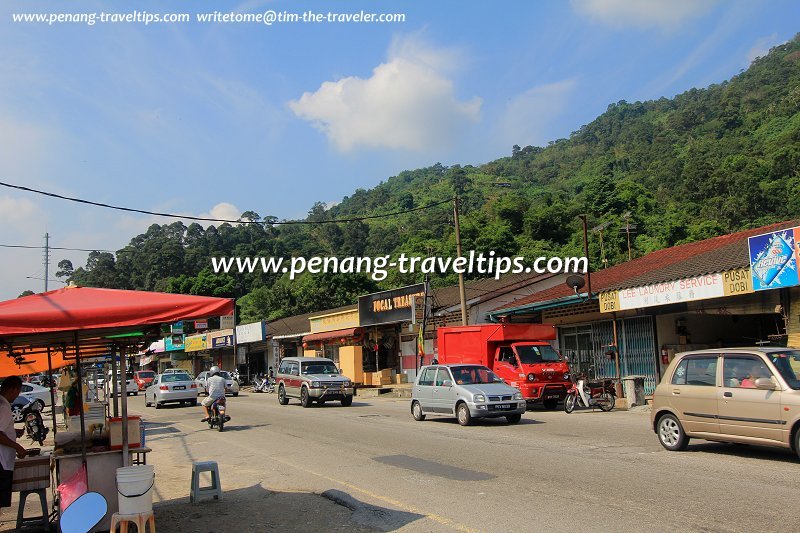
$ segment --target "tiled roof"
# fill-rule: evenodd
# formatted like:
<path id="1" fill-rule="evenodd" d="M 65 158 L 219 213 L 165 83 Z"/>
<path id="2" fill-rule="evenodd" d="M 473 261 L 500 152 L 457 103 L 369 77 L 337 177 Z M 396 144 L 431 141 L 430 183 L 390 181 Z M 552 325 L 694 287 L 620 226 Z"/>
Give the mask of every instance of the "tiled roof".
<path id="1" fill-rule="evenodd" d="M 748 237 L 789 228 L 800 225 L 800 220 L 783 222 L 656 251 L 628 262 L 607 269 L 591 272 L 592 293 L 658 283 L 745 267 L 749 265 Z M 552 300 L 573 295 L 574 291 L 565 285 L 559 285 L 511 303 L 499 307 L 494 311 L 499 311 Z"/>

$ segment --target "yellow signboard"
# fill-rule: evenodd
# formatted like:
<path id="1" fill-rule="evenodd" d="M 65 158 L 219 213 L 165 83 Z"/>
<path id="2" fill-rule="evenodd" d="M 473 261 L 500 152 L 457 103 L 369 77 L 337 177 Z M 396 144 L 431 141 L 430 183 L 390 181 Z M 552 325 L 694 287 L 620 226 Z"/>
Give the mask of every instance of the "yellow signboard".
<path id="1" fill-rule="evenodd" d="M 206 333 L 201 335 L 187 336 L 184 342 L 184 352 L 190 352 L 199 351 L 207 349 L 206 338 Z"/>
<path id="2" fill-rule="evenodd" d="M 747 267 L 745 268 L 729 271 L 723 273 L 724 291 L 724 296 L 733 296 L 742 294 L 746 294 L 754 292 L 752 285 L 752 279 L 750 269 L 751 268 Z"/>
<path id="3" fill-rule="evenodd" d="M 613 291 L 609 292 L 600 293 L 599 297 L 600 299 L 600 312 L 614 312 L 619 310 L 619 295 L 618 291 Z"/>
<path id="4" fill-rule="evenodd" d="M 311 333 L 319 333 L 333 331 L 341 329 L 354 328 L 359 326 L 359 313 L 357 309 L 348 311 L 313 317 L 309 318 Z"/>

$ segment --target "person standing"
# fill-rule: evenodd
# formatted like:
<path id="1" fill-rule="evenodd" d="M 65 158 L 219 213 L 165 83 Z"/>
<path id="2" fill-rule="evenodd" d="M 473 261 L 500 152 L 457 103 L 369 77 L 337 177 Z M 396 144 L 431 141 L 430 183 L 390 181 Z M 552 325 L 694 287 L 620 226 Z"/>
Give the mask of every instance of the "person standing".
<path id="1" fill-rule="evenodd" d="M 16 442 L 17 437 L 22 436 L 23 430 L 15 430 L 13 417 L 10 404 L 19 396 L 22 386 L 22 380 L 17 376 L 9 376 L 0 385 L 0 509 L 11 506 L 12 486 L 12 481 L 16 457 L 24 458 L 27 452 L 25 448 Z"/>

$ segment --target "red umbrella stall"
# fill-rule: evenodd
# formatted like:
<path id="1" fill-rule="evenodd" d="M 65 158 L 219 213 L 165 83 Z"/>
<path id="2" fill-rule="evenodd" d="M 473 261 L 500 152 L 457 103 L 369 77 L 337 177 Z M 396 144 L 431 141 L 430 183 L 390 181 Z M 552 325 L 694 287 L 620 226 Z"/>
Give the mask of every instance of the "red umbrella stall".
<path id="1" fill-rule="evenodd" d="M 160 326 L 178 321 L 234 314 L 234 303 L 232 299 L 137 291 L 75 287 L 71 285 L 64 288 L 0 303 L 0 377 L 47 371 L 75 364 L 80 384 L 80 365 L 81 359 L 146 348 L 154 340 L 160 337 Z M 129 462 L 126 380 L 121 378 L 122 454 L 123 467 Z M 84 411 L 80 408 L 81 444 L 82 464 L 86 467 L 87 456 Z M 120 357 L 123 377 L 126 370 L 125 357 Z"/>

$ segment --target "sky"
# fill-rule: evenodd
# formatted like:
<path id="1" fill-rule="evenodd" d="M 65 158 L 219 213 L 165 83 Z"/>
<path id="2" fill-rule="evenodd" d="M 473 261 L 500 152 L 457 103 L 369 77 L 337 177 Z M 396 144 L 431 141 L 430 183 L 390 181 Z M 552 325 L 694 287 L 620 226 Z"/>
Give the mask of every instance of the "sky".
<path id="1" fill-rule="evenodd" d="M 297 0 L 69 1 L 4 1 L 0 10 L 0 181 L 109 204 L 156 211 L 236 219 L 245 210 L 288 219 L 304 217 L 316 200 L 332 204 L 360 188 L 370 188 L 405 170 L 441 164 L 478 165 L 510 154 L 512 145 L 545 145 L 589 123 L 613 102 L 658 99 L 723 81 L 747 68 L 752 60 L 800 32 L 800 3 L 786 0 L 568 0 L 306 1 Z M 0 245 L 43 246 L 46 232 L 53 247 L 117 250 L 152 224 L 174 220 L 108 210 L 0 187 Z M 25 290 L 43 291 L 43 250 L 0 247 L 0 300 L 14 298 Z M 14 21 L 14 14 L 189 14 L 188 22 L 56 22 L 52 24 Z M 280 22 L 291 14 L 363 13 L 404 15 L 403 22 Z M 275 23 L 198 22 L 198 13 L 277 16 Z M 62 258 L 83 267 L 86 252 L 52 251 L 50 279 Z M 64 285 L 52 280 L 50 290 Z"/>

